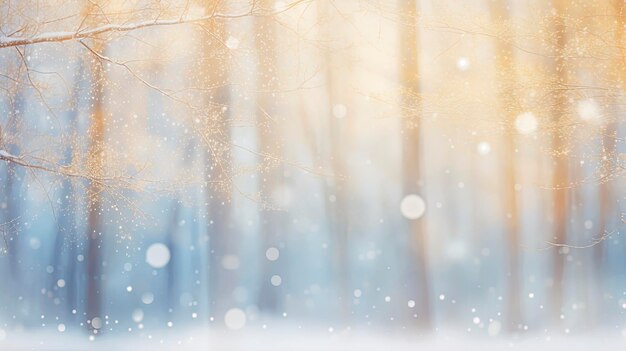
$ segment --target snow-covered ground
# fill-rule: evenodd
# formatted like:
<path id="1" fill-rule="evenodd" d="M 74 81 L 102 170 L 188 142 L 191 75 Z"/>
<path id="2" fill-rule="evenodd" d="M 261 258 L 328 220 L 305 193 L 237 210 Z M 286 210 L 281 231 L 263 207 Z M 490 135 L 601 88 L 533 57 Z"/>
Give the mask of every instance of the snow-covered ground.
<path id="1" fill-rule="evenodd" d="M 440 333 L 420 337 L 397 333 L 347 332 L 307 332 L 287 328 L 279 330 L 208 331 L 204 329 L 198 330 L 145 333 L 127 337 L 111 335 L 107 336 L 103 335 L 91 341 L 87 335 L 76 333 L 45 333 L 29 334 L 25 333 L 7 334 L 4 340 L 0 341 L 0 351 L 41 350 L 61 350 L 65 351 L 92 350 L 173 350 L 262 351 L 380 350 L 384 351 L 421 350 L 462 350 L 466 351 L 515 350 L 530 350 L 534 351 L 551 350 L 586 351 L 593 350 L 626 350 L 626 338 L 616 334 L 594 334 L 551 337 L 543 335 L 533 335 L 522 338 L 502 337 L 471 337 L 457 333 Z"/>

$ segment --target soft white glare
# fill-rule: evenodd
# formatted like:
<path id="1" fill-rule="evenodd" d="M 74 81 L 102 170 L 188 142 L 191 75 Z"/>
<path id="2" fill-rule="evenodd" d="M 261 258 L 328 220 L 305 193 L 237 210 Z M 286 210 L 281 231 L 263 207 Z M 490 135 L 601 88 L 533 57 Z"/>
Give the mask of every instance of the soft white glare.
<path id="1" fill-rule="evenodd" d="M 341 104 L 335 104 L 333 107 L 332 112 L 333 110 L 333 115 L 337 118 L 344 118 L 347 114 L 347 108 L 345 105 Z"/>
<path id="2" fill-rule="evenodd" d="M 165 266 L 169 263 L 170 257 L 171 257 L 169 248 L 165 245 L 161 243 L 156 243 L 149 246 L 146 252 L 146 262 L 151 266 L 155 268 L 161 268 Z"/>
<path id="3" fill-rule="evenodd" d="M 285 11 L 288 8 L 288 4 L 283 1 L 277 1 L 274 5 L 274 10 L 277 12 Z"/>
<path id="4" fill-rule="evenodd" d="M 500 333 L 501 329 L 501 324 L 499 321 L 495 320 L 493 321 L 491 321 L 487 329 L 488 329 L 488 335 L 492 337 L 496 336 Z"/>
<path id="5" fill-rule="evenodd" d="M 487 142 L 483 142 L 485 141 L 478 143 L 477 148 L 477 152 L 482 155 L 486 155 L 490 153 L 491 149 L 491 145 Z"/>
<path id="6" fill-rule="evenodd" d="M 403 198 L 400 205 L 400 209 L 403 216 L 408 219 L 419 219 L 425 213 L 426 207 L 424 200 L 418 195 L 414 194 L 409 194 Z"/>
<path id="7" fill-rule="evenodd" d="M 275 286 L 280 286 L 282 282 L 282 278 L 278 275 L 273 275 L 270 280 L 272 285 Z"/>
<path id="8" fill-rule="evenodd" d="M 468 70 L 470 66 L 470 62 L 468 58 L 466 57 L 459 57 L 456 62 L 457 69 L 458 69 L 461 71 L 466 71 Z"/>
<path id="9" fill-rule="evenodd" d="M 285 208 L 290 207 L 293 202 L 294 198 L 293 190 L 287 185 L 282 185 L 275 188 L 271 195 L 273 204 L 274 204 L 280 208 Z"/>
<path id="10" fill-rule="evenodd" d="M 515 127 L 517 131 L 521 134 L 528 134 L 532 133 L 536 130 L 538 126 L 538 122 L 536 116 L 531 112 L 526 112 L 517 116 L 515 123 Z"/>
<path id="11" fill-rule="evenodd" d="M 460 260 L 466 257 L 467 255 L 467 250 L 468 252 L 467 246 L 463 241 L 459 240 L 456 240 L 447 245 L 446 250 L 446 256 L 452 260 Z"/>
<path id="12" fill-rule="evenodd" d="M 599 119 L 600 115 L 600 107 L 594 99 L 587 99 L 585 100 L 578 101 L 577 108 L 578 114 L 580 118 L 584 121 L 591 121 Z"/>
<path id="13" fill-rule="evenodd" d="M 99 329 L 102 328 L 102 320 L 98 317 L 94 317 L 91 322 L 91 326 L 95 329 Z"/>
<path id="14" fill-rule="evenodd" d="M 144 317 L 144 313 L 142 309 L 135 309 L 132 313 L 132 318 L 135 323 L 138 323 L 142 321 Z"/>
<path id="15" fill-rule="evenodd" d="M 227 328 L 233 330 L 237 330 L 241 329 L 245 326 L 247 318 L 245 312 L 240 309 L 236 308 L 232 308 L 225 313 L 224 320 L 225 324 Z"/>
<path id="16" fill-rule="evenodd" d="M 275 247 L 271 247 L 266 250 L 266 258 L 270 261 L 275 261 L 279 259 L 280 254 L 279 250 Z"/>
<path id="17" fill-rule="evenodd" d="M 31 238 L 29 241 L 29 243 L 30 247 L 34 250 L 36 250 L 40 248 L 41 244 L 40 240 L 36 238 Z"/>
<path id="18" fill-rule="evenodd" d="M 233 50 L 238 48 L 239 46 L 239 39 L 236 38 L 232 36 L 229 36 L 225 42 L 225 44 L 228 48 Z"/>
<path id="19" fill-rule="evenodd" d="M 141 298 L 142 302 L 147 305 L 151 304 L 154 300 L 154 296 L 153 294 L 148 292 L 149 293 L 144 293 Z"/>
<path id="20" fill-rule="evenodd" d="M 238 256 L 234 255 L 224 255 L 221 261 L 222 267 L 227 270 L 234 270 L 238 269 L 240 265 L 240 261 Z"/>

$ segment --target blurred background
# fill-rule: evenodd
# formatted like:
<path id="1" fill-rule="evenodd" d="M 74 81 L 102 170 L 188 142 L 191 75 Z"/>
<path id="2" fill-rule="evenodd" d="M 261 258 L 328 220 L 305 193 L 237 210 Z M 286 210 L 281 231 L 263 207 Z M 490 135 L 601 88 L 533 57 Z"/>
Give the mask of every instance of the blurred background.
<path id="1" fill-rule="evenodd" d="M 626 247 L 622 237 L 624 198 L 624 118 L 626 114 L 626 6 L 623 0 L 476 0 L 472 1 L 380 0 L 200 1 L 167 0 L 19 1 L 0 3 L 0 346 L 18 344 L 23 335 L 40 334 L 43 341 L 71 333 L 90 341 L 125 336 L 147 340 L 165 332 L 281 330 L 287 328 L 333 334 L 355 331 L 421 336 L 451 331 L 470 337 L 517 338 L 524 335 L 544 338 L 600 332 L 625 340 L 626 332 Z"/>

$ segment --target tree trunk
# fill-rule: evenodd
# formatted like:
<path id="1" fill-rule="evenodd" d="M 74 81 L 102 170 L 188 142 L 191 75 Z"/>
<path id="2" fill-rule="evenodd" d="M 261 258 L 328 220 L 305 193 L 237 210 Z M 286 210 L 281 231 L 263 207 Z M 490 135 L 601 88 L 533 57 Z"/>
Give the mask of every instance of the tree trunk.
<path id="1" fill-rule="evenodd" d="M 236 282 L 236 270 L 224 268 L 223 262 L 225 257 L 236 254 L 235 247 L 236 240 L 231 229 L 231 180 L 230 115 L 230 106 L 231 94 L 228 82 L 230 73 L 229 66 L 228 54 L 223 54 L 225 49 L 222 40 L 216 39 L 224 37 L 224 24 L 214 21 L 209 24 L 209 31 L 214 34 L 205 40 L 202 47 L 205 55 L 209 58 L 202 69 L 207 71 L 207 86 L 219 86 L 209 95 L 207 103 L 207 118 L 204 132 L 205 164 L 205 177 L 207 184 L 206 200 L 209 222 L 207 230 L 209 235 L 209 265 L 208 269 L 209 311 L 216 321 L 223 321 L 222 316 L 232 302 L 232 296 Z"/>
<path id="2" fill-rule="evenodd" d="M 25 173 L 24 169 L 11 162 L 6 162 L 6 181 L 4 187 L 6 208 L 5 223 L 11 223 L 7 225 L 7 232 L 3 233 L 7 248 L 6 248 L 9 260 L 10 269 L 12 277 L 16 283 L 21 282 L 20 273 L 21 262 L 19 246 L 20 240 L 21 207 L 22 203 L 21 190 Z M 21 89 L 16 87 L 17 90 L 11 100 L 11 104 L 8 121 L 5 127 L 12 135 L 18 135 L 21 128 L 21 121 L 23 120 L 24 102 Z M 6 145 L 3 142 L 0 148 L 6 148 L 6 151 L 13 155 L 19 155 L 20 151 L 19 146 L 14 144 Z"/>
<path id="3" fill-rule="evenodd" d="M 274 20 L 271 16 L 261 16 L 256 18 L 256 29 L 258 33 L 256 41 L 258 60 L 258 79 L 259 93 L 257 97 L 258 112 L 257 125 L 258 149 L 261 156 L 262 170 L 260 176 L 260 184 L 261 202 L 265 208 L 261 213 L 261 230 L 262 243 L 260 255 L 261 262 L 261 282 L 258 303 L 260 309 L 273 313 L 277 312 L 281 304 L 279 297 L 280 286 L 274 286 L 269 282 L 272 276 L 278 274 L 282 259 L 278 261 L 270 261 L 265 258 L 265 251 L 270 247 L 280 247 L 285 221 L 281 208 L 280 199 L 285 188 L 285 179 L 282 161 L 282 145 L 280 131 L 280 125 L 277 114 L 278 108 L 273 95 L 270 91 L 275 90 L 278 77 L 277 64 L 276 31 Z M 263 0 L 258 2 L 261 9 L 266 12 L 274 11 L 274 0 Z"/>
<path id="4" fill-rule="evenodd" d="M 515 118 L 521 111 L 520 105 L 515 93 L 516 75 L 512 39 L 506 38 L 497 38 L 495 47 L 496 53 L 497 96 L 499 104 L 499 113 L 503 116 L 506 129 L 504 148 L 502 152 L 503 176 L 504 187 L 503 198 L 506 243 L 508 252 L 507 271 L 506 312 L 505 316 L 507 326 L 510 331 L 515 331 L 521 322 L 520 289 L 520 260 L 519 256 L 520 240 L 518 197 L 515 187 L 516 183 L 516 131 L 514 127 Z M 489 1 L 491 17 L 495 25 L 505 25 L 509 22 L 508 6 L 508 0 L 493 0 Z"/>
<path id="5" fill-rule="evenodd" d="M 350 221 L 348 208 L 349 192 L 348 166 L 346 162 L 346 154 L 351 134 L 350 128 L 353 118 L 350 114 L 349 96 L 345 93 L 349 88 L 349 84 L 345 84 L 349 77 L 344 73 L 340 82 L 336 78 L 335 65 L 340 61 L 339 54 L 332 54 L 331 48 L 325 48 L 323 59 L 326 65 L 325 70 L 326 93 L 327 107 L 326 113 L 330 147 L 328 154 L 330 158 L 333 178 L 324 181 L 324 201 L 328 218 L 328 225 L 333 243 L 333 267 L 335 283 L 337 287 L 339 308 L 339 317 L 345 321 L 349 318 L 351 300 L 348 250 Z M 326 29 L 323 41 L 332 42 L 331 30 L 340 30 L 333 27 L 334 21 L 330 21 L 324 25 Z M 330 4 L 321 2 L 319 7 L 322 16 L 329 16 L 329 11 Z M 343 113 L 340 106 L 346 107 L 346 116 L 335 116 L 334 109 L 340 109 L 339 113 Z"/>
<path id="6" fill-rule="evenodd" d="M 400 82 L 403 100 L 402 105 L 403 157 L 404 179 L 403 187 L 404 195 L 413 194 L 418 194 L 423 187 L 423 177 L 421 173 L 422 143 L 421 127 L 419 123 L 421 104 L 420 98 L 419 75 L 420 68 L 419 63 L 418 40 L 417 5 L 416 0 L 400 0 L 399 11 L 411 22 L 400 26 L 400 55 L 399 60 L 400 70 Z M 431 324 L 429 266 L 428 268 L 427 243 L 427 235 L 425 217 L 414 220 L 408 220 L 407 226 L 415 258 L 414 266 L 410 270 L 412 274 L 410 278 L 411 291 L 418 296 L 418 304 L 421 311 L 418 317 L 419 324 L 425 328 L 430 328 Z"/>
<path id="7" fill-rule="evenodd" d="M 620 219 L 615 203 L 616 199 L 613 194 L 615 190 L 612 184 L 612 175 L 616 171 L 616 152 L 618 136 L 617 131 L 620 110 L 616 98 L 611 97 L 612 112 L 617 120 L 609 120 L 602 130 L 602 148 L 600 164 L 600 175 L 603 180 L 599 186 L 598 207 L 599 219 L 598 228 L 594 231 L 595 237 L 599 240 L 613 230 L 613 226 Z M 624 34 L 626 30 L 626 3 L 622 0 L 614 0 L 614 9 L 617 19 L 615 27 L 615 41 L 620 53 L 614 63 L 616 80 L 621 80 L 624 94 L 626 94 L 626 45 L 624 41 Z M 604 308 L 604 282 L 607 259 L 606 254 L 606 247 L 604 242 L 599 242 L 593 247 L 594 277 L 595 286 L 591 287 L 596 305 L 594 318 L 597 323 L 602 319 Z"/>
<path id="8" fill-rule="evenodd" d="M 52 265 L 55 269 L 55 273 L 52 277 L 50 284 L 51 289 L 55 288 L 59 279 L 64 279 L 66 282 L 66 287 L 57 292 L 63 298 L 65 318 L 72 318 L 76 315 L 69 312 L 78 308 L 76 298 L 78 288 L 76 272 L 77 233 L 75 191 L 73 182 L 69 179 L 63 179 L 61 187 L 60 206 L 58 213 L 58 217 L 57 232 L 53 250 L 53 261 Z M 81 80 L 84 74 L 83 63 L 79 61 L 78 73 L 74 82 L 72 99 L 75 105 L 67 114 L 67 119 L 69 134 L 74 136 L 77 131 L 77 125 L 78 107 L 82 85 Z M 69 165 L 73 163 L 75 150 L 73 145 L 70 144 L 65 147 L 63 161 L 63 165 Z"/>
<path id="9" fill-rule="evenodd" d="M 87 241 L 86 272 L 87 276 L 86 297 L 86 317 L 92 321 L 95 317 L 102 318 L 102 284 L 103 218 L 103 186 L 94 180 L 88 184 L 87 195 L 87 209 L 88 213 L 86 237 Z M 87 168 L 91 177 L 98 178 L 105 174 L 104 154 L 106 150 L 105 134 L 106 130 L 106 120 L 104 111 L 105 83 L 106 74 L 104 70 L 104 63 L 96 59 L 91 61 L 92 97 L 92 104 L 91 124 L 88 131 L 90 143 L 87 156 Z M 95 39 L 92 49 L 105 57 L 105 47 L 102 41 Z"/>
<path id="10" fill-rule="evenodd" d="M 561 132 L 559 127 L 563 121 L 568 109 L 567 104 L 567 99 L 564 87 L 568 80 L 565 53 L 566 40 L 565 11 L 565 0 L 554 0 L 553 30 L 554 38 L 553 49 L 555 84 L 553 94 L 553 104 L 551 114 L 553 119 L 554 133 L 552 137 L 553 167 L 552 179 L 553 191 L 553 224 L 554 236 L 553 241 L 558 244 L 566 244 L 567 228 L 566 222 L 567 208 L 567 191 L 568 177 L 567 173 L 568 161 L 564 148 L 567 136 Z M 555 321 L 560 320 L 564 297 L 564 282 L 565 256 L 560 249 L 556 248 L 553 252 L 553 270 L 552 313 Z"/>

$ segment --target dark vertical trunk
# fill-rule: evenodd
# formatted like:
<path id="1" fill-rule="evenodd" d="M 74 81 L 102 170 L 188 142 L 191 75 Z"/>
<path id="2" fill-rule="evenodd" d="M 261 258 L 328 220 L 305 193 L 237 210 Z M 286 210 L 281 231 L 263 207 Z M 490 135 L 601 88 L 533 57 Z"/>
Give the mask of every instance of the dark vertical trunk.
<path id="1" fill-rule="evenodd" d="M 66 280 L 66 288 L 59 290 L 59 295 L 64 297 L 64 312 L 66 317 L 74 316 L 69 312 L 77 307 L 76 298 L 77 284 L 75 264 L 76 255 L 77 235 L 75 215 L 76 211 L 75 196 L 74 186 L 71 180 L 66 178 L 62 180 L 60 200 L 61 202 L 58 214 L 57 232 L 53 250 L 53 262 L 52 266 L 56 269 L 50 284 L 54 288 L 60 278 Z M 72 100 L 75 105 L 68 111 L 67 116 L 68 130 L 70 135 L 74 136 L 77 131 L 77 120 L 80 89 L 82 88 L 81 81 L 83 74 L 83 65 L 81 62 L 74 83 Z M 72 165 L 74 158 L 74 149 L 71 143 L 65 147 L 63 161 L 63 165 Z"/>
<path id="2" fill-rule="evenodd" d="M 86 313 L 89 320 L 97 317 L 101 318 L 102 290 L 102 281 L 103 209 L 103 201 L 102 194 L 105 188 L 97 181 L 91 181 L 88 186 L 87 193 L 87 209 L 88 213 L 86 238 L 87 242 L 86 270 L 87 280 Z M 103 176 L 105 167 L 103 155 L 106 146 L 105 139 L 104 90 L 105 74 L 103 64 L 96 60 L 91 64 L 92 90 L 93 101 L 90 127 L 88 131 L 90 142 L 87 158 L 87 166 L 92 177 L 97 178 Z M 98 41 L 94 46 L 93 50 L 104 55 L 104 47 Z"/>
<path id="3" fill-rule="evenodd" d="M 324 201 L 327 212 L 329 229 L 333 242 L 333 265 L 339 300 L 339 313 L 341 318 L 345 320 L 350 316 L 349 310 L 351 301 L 348 246 L 349 238 L 349 214 L 348 210 L 349 192 L 349 171 L 346 162 L 346 154 L 349 143 L 351 120 L 349 98 L 344 92 L 349 91 L 345 83 L 348 78 L 344 72 L 342 81 L 336 82 L 335 64 L 339 61 L 337 54 L 333 55 L 330 48 L 326 48 L 323 56 L 326 67 L 325 73 L 327 109 L 326 113 L 328 126 L 330 147 L 329 154 L 332 172 L 334 177 L 324 182 Z M 334 108 L 340 105 L 345 106 L 348 113 L 344 116 L 335 116 Z M 329 3 L 319 3 L 321 14 L 328 16 Z M 332 29 L 332 22 L 324 24 Z M 331 41 L 331 37 L 326 37 L 321 40 Z M 334 201 L 329 200 L 332 196 Z"/>
<path id="4" fill-rule="evenodd" d="M 400 84 L 402 88 L 402 122 L 403 164 L 404 180 L 403 185 L 404 195 L 413 194 L 420 194 L 423 198 L 423 177 L 421 167 L 421 161 L 423 152 L 422 129 L 419 120 L 421 116 L 420 85 L 420 67 L 418 45 L 417 0 L 399 0 L 399 10 L 407 19 L 407 23 L 400 25 L 400 55 L 399 59 L 400 73 Z M 428 243 L 425 217 L 407 221 L 407 227 L 415 261 L 410 269 L 411 275 L 409 279 L 411 292 L 417 295 L 417 300 L 420 310 L 418 317 L 419 324 L 425 328 L 430 328 L 431 324 L 430 293 L 430 287 L 427 248 Z"/>

